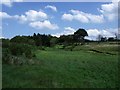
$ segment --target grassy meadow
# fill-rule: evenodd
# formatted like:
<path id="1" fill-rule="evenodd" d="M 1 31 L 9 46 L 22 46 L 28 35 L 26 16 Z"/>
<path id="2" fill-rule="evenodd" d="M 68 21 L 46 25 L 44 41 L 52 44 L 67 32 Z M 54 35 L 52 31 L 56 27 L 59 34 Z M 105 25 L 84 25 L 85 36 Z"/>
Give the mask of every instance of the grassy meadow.
<path id="1" fill-rule="evenodd" d="M 118 46 L 117 44 L 103 43 L 98 44 L 96 43 L 90 43 L 88 44 L 75 46 L 72 50 L 71 52 L 70 48 L 71 46 L 66 47 L 63 49 L 60 48 L 63 47 L 59 45 L 52 47 L 44 47 L 44 50 L 40 50 L 38 49 L 34 52 L 36 56 L 36 63 L 31 64 L 29 65 L 25 64 L 21 65 L 11 65 L 3 64 L 3 72 L 2 70 L 3 76 L 3 83 L 2 81 L 3 88 L 115 88 L 117 87 L 118 73 Z"/>

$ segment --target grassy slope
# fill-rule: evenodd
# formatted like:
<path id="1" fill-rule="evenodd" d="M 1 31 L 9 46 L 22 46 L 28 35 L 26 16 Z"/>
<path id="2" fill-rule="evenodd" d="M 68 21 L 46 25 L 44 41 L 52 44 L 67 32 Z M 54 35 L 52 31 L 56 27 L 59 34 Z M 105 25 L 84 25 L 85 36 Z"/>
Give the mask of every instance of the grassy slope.
<path id="1" fill-rule="evenodd" d="M 117 55 L 107 55 L 96 53 L 85 51 L 87 50 L 81 51 L 71 51 L 55 50 L 39 51 L 39 49 L 36 53 L 37 57 L 40 61 L 41 63 L 38 65 L 32 65 L 30 66 L 26 65 L 20 66 L 15 66 L 3 65 L 3 87 L 31 87 L 35 88 L 42 87 L 72 87 L 84 87 L 82 88 L 86 87 L 86 88 L 90 87 L 94 88 L 95 87 L 101 88 L 99 87 L 115 87 L 117 78 L 117 59 L 118 59 Z"/>

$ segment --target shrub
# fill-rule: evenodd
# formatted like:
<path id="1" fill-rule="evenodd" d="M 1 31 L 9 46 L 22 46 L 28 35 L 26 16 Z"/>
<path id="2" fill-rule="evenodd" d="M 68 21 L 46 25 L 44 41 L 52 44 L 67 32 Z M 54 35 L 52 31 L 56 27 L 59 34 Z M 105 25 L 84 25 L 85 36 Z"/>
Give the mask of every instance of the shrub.
<path id="1" fill-rule="evenodd" d="M 7 64 L 9 62 L 10 58 L 10 54 L 8 53 L 10 53 L 9 49 L 3 48 L 2 51 L 2 61 L 3 65 L 5 62 Z"/>
<path id="2" fill-rule="evenodd" d="M 23 48 L 24 47 L 19 44 L 13 43 L 11 43 L 9 49 L 11 53 L 11 54 L 16 56 L 17 55 L 22 55 L 23 51 L 22 47 Z"/>
<path id="3" fill-rule="evenodd" d="M 16 56 L 26 54 L 24 55 L 28 58 L 32 58 L 33 54 L 32 56 L 32 47 L 29 45 L 25 44 L 11 43 L 9 48 L 12 55 Z"/>
<path id="4" fill-rule="evenodd" d="M 2 39 L 2 48 L 8 48 L 10 43 L 9 39 Z"/>
<path id="5" fill-rule="evenodd" d="M 31 50 L 27 48 L 25 51 L 25 56 L 28 58 L 32 58 L 33 55 L 32 54 Z"/>

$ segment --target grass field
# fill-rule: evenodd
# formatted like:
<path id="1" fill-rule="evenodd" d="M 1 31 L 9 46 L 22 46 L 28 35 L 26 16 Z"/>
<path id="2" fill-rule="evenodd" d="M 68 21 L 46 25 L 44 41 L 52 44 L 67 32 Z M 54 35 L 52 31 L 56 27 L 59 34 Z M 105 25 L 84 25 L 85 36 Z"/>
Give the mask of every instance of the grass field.
<path id="1" fill-rule="evenodd" d="M 78 46 L 73 49 L 73 51 L 67 50 L 58 49 L 52 48 L 47 48 L 44 50 L 37 50 L 36 52 L 36 56 L 40 63 L 36 65 L 37 64 L 31 65 L 21 65 L 23 66 L 15 65 L 3 65 L 3 88 L 11 88 L 9 87 L 16 88 L 115 88 L 117 83 L 118 77 L 118 65 L 117 67 L 118 60 L 117 47 L 116 47 L 113 45 L 109 46 L 105 45 L 98 45 L 92 46 L 87 45 L 85 46 Z M 96 49 L 103 52 L 103 53 L 99 53 L 92 51 L 89 50 L 92 49 Z M 105 52 L 107 52 L 115 54 L 116 55 L 112 55 L 104 53 Z"/>

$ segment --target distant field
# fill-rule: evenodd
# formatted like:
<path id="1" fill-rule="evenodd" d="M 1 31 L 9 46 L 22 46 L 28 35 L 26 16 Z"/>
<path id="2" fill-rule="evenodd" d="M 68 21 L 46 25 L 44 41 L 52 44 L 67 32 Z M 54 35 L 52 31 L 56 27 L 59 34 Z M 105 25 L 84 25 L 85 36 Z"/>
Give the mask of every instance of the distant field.
<path id="1" fill-rule="evenodd" d="M 117 52 L 118 50 L 117 46 L 113 45 L 93 45 L 89 44 L 91 45 L 80 46 L 76 46 L 71 52 L 69 49 L 62 50 L 64 49 L 52 48 L 45 48 L 45 50 L 37 50 L 36 52 L 36 56 L 40 63 L 36 65 L 24 65 L 20 66 L 12 65 L 3 65 L 3 88 L 9 87 L 16 88 L 14 87 L 23 88 L 108 88 L 115 88 L 117 83 L 116 83 L 118 79 L 117 74 L 118 70 L 117 66 L 118 60 L 118 56 Z M 101 52 L 103 53 L 96 52 L 93 50 L 97 50 Z M 111 53 L 113 54 L 115 55 L 111 55 Z M 108 54 L 106 53 L 107 51 L 108 53 Z"/>

